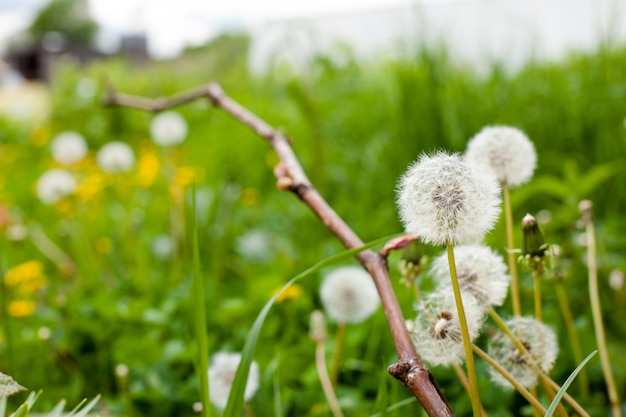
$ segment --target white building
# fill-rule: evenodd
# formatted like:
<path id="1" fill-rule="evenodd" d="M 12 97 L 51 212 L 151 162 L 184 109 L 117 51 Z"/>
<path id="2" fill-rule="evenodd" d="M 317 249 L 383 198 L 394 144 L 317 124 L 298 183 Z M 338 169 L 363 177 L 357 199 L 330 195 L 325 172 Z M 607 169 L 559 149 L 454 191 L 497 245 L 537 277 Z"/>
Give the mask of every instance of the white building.
<path id="1" fill-rule="evenodd" d="M 422 0 L 404 5 L 356 13 L 278 21 L 256 27 L 252 32 L 252 42 L 249 61 L 253 71 L 262 72 L 269 68 L 272 62 L 285 61 L 303 69 L 307 66 L 312 56 L 318 53 L 333 54 L 341 43 L 348 45 L 356 56 L 368 58 L 388 54 L 401 54 L 425 44 L 431 46 L 445 44 L 451 56 L 483 68 L 496 61 L 512 70 L 528 59 L 558 59 L 573 50 L 589 51 L 608 39 L 622 43 L 626 40 L 626 0 Z"/>

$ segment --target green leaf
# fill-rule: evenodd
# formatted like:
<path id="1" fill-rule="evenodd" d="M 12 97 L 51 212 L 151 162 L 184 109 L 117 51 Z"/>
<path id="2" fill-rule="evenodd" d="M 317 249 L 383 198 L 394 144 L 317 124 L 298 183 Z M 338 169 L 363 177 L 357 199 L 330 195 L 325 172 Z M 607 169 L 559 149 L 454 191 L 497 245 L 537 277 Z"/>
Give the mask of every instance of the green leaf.
<path id="1" fill-rule="evenodd" d="M 395 235 L 384 237 L 368 243 L 358 248 L 344 251 L 319 262 L 291 279 L 275 294 L 267 302 L 257 317 L 247 337 L 242 353 L 242 357 L 234 378 L 227 404 L 222 417 L 237 417 L 241 415 L 243 403 L 243 397 L 248 377 L 249 369 L 252 362 L 254 352 L 261 329 L 268 314 L 275 301 L 280 294 L 291 285 L 303 278 L 312 274 L 328 266 L 357 254 L 364 250 L 388 241 L 390 239 L 400 235 L 396 234 Z"/>
<path id="2" fill-rule="evenodd" d="M 9 416 L 10 417 L 24 417 L 28 415 L 29 407 L 29 406 L 28 402 L 24 402 L 16 411 Z"/>
<path id="3" fill-rule="evenodd" d="M 577 367 L 570 375 L 557 393 L 546 413 L 544 417 L 552 417 L 552 416 L 558 405 L 563 396 L 578 374 L 587 363 L 597 352 L 597 350 L 592 351 Z"/>
<path id="4" fill-rule="evenodd" d="M 380 417 L 386 416 L 387 412 L 387 406 L 389 401 L 388 384 L 387 386 L 388 381 L 387 374 L 388 374 L 387 367 L 383 362 L 383 371 L 382 369 L 376 400 L 374 406 L 373 412 Z"/>
<path id="5" fill-rule="evenodd" d="M 4 398 L 15 394 L 26 389 L 18 383 L 10 376 L 0 372 L 0 398 Z"/>

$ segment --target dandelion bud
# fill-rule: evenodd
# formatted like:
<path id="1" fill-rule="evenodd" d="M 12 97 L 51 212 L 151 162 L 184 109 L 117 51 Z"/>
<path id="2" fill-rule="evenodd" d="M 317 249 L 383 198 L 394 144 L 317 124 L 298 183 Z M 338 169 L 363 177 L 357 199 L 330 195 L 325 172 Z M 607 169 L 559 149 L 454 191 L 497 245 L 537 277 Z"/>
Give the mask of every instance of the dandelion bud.
<path id="1" fill-rule="evenodd" d="M 320 289 L 321 300 L 328 315 L 332 320 L 341 323 L 360 323 L 372 315 L 377 309 L 380 303 L 380 299 L 376 288 L 370 275 L 361 268 L 353 266 L 348 266 L 335 269 L 325 277 Z"/>
<path id="2" fill-rule="evenodd" d="M 454 249 L 457 275 L 459 284 L 462 294 L 473 297 L 480 308 L 484 311 L 494 306 L 501 306 L 506 298 L 511 277 L 507 274 L 507 267 L 502 257 L 490 248 L 481 244 L 459 246 Z M 437 282 L 437 289 L 452 293 L 452 286 L 450 278 L 450 270 L 447 253 L 443 253 L 432 262 L 431 275 Z"/>
<path id="3" fill-rule="evenodd" d="M 218 409 L 223 410 L 226 406 L 234 378 L 242 356 L 238 353 L 219 352 L 213 355 L 208 372 L 210 391 L 210 400 Z M 259 378 L 260 376 L 258 364 L 253 360 L 250 367 L 244 393 L 244 401 L 249 401 L 254 395 L 259 387 Z"/>
<path id="4" fill-rule="evenodd" d="M 616 291 L 621 290 L 624 286 L 626 278 L 624 271 L 617 269 L 610 271 L 609 278 L 608 280 L 610 288 Z"/>
<path id="5" fill-rule="evenodd" d="M 535 217 L 529 214 L 526 214 L 522 221 L 523 241 L 523 246 L 522 253 L 524 256 L 537 257 L 544 257 L 547 247 L 542 233 L 537 224 Z"/>
<path id="6" fill-rule="evenodd" d="M 434 292 L 421 302 L 418 308 L 418 315 L 411 326 L 407 326 L 418 354 L 425 361 L 433 365 L 442 365 L 446 366 L 462 363 L 465 357 L 463 339 L 458 315 L 454 298 L 450 292 Z M 463 302 L 471 342 L 479 335 L 483 319 L 483 314 L 472 297 L 464 297 Z"/>
<path id="7" fill-rule="evenodd" d="M 535 149 L 532 143 L 522 131 L 516 128 L 507 126 L 488 126 L 484 128 L 469 141 L 465 156 L 468 161 L 488 168 L 493 171 L 499 181 L 511 187 L 516 187 L 529 181 L 532 176 L 536 166 L 537 157 Z"/>
<path id="8" fill-rule="evenodd" d="M 535 318 L 517 316 L 507 321 L 506 325 L 520 340 L 526 350 L 526 354 L 520 352 L 509 337 L 503 333 L 497 333 L 488 343 L 488 354 L 501 365 L 524 387 L 531 388 L 537 385 L 538 372 L 537 368 L 546 373 L 551 370 L 558 355 L 558 344 L 555 332 Z M 492 368 L 490 372 L 491 380 L 505 388 L 512 388 L 511 384 L 499 373 Z"/>
<path id="9" fill-rule="evenodd" d="M 403 249 L 399 267 L 402 275 L 402 282 L 409 287 L 413 285 L 415 279 L 424 269 L 427 262 L 427 257 L 423 254 L 422 246 L 418 240 L 414 240 Z"/>
<path id="10" fill-rule="evenodd" d="M 472 164 L 466 162 L 455 154 L 451 155 L 441 152 L 432 156 L 424 155 L 413 165 L 408 170 L 400 180 L 397 202 L 401 219 L 408 233 L 418 235 L 423 242 L 437 245 L 474 243 L 480 241 L 488 231 L 492 229 L 500 211 L 500 191 L 496 180 L 491 174 Z"/>
<path id="11" fill-rule="evenodd" d="M 582 200 L 579 204 L 579 209 L 581 212 L 583 217 L 582 218 L 584 224 L 589 224 L 592 220 L 592 211 L 593 203 L 589 200 Z"/>
<path id="12" fill-rule="evenodd" d="M 326 330 L 326 326 L 324 317 L 323 312 L 319 310 L 312 311 L 310 318 L 310 329 L 309 334 L 312 340 L 313 340 L 317 343 L 323 343 L 325 340 L 327 335 Z"/>
<path id="13" fill-rule="evenodd" d="M 134 166 L 135 158 L 132 148 L 126 143 L 117 141 L 106 143 L 98 152 L 96 158 L 97 164 L 104 172 L 111 173 L 121 173 L 129 171 Z"/>
<path id="14" fill-rule="evenodd" d="M 123 380 L 127 378 L 129 373 L 129 367 L 125 364 L 118 364 L 115 368 L 115 374 L 119 379 Z"/>
<path id="15" fill-rule="evenodd" d="M 62 198 L 71 194 L 76 190 L 77 182 L 70 172 L 62 169 L 52 169 L 41 175 L 37 182 L 36 189 L 37 195 L 44 204 L 53 204 L 62 199 Z"/>
<path id="16" fill-rule="evenodd" d="M 184 118 L 178 113 L 174 111 L 165 111 L 154 117 L 150 125 L 150 130 L 153 141 L 158 145 L 164 147 L 172 146 L 183 142 L 187 135 L 188 127 Z"/>

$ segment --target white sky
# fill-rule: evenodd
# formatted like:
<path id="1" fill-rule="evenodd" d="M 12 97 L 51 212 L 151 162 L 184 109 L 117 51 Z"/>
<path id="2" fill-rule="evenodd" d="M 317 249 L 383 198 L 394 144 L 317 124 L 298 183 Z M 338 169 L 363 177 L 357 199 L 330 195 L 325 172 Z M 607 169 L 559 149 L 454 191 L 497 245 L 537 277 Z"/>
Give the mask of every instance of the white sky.
<path id="1" fill-rule="evenodd" d="M 120 33 L 134 33 L 142 31 L 148 35 L 150 52 L 156 57 L 166 57 L 175 55 L 187 44 L 193 45 L 201 43 L 223 30 L 250 27 L 264 22 L 294 17 L 341 13 L 350 11 L 392 6 L 411 3 L 411 0 L 89 0 L 92 15 L 103 31 L 100 43 L 104 48 L 115 50 Z M 0 0 L 0 50 L 4 48 L 7 37 L 27 27 L 40 8 L 47 3 L 47 0 Z"/>

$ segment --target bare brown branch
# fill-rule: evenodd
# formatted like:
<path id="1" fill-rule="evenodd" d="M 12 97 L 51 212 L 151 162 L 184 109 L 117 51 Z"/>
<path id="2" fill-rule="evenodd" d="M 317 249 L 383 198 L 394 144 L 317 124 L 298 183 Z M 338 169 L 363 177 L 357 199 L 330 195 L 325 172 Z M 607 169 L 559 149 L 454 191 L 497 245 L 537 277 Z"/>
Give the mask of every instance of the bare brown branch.
<path id="1" fill-rule="evenodd" d="M 150 99 L 118 93 L 111 89 L 105 100 L 105 104 L 131 107 L 157 112 L 202 97 L 208 98 L 216 107 L 220 108 L 251 129 L 269 143 L 280 158 L 280 163 L 275 170 L 278 180 L 279 188 L 290 190 L 307 205 L 342 243 L 348 249 L 360 248 L 364 243 L 356 234 L 328 204 L 311 183 L 294 153 L 288 138 L 225 94 L 220 85 L 214 82 L 204 86 L 166 98 Z M 453 413 L 427 368 L 420 360 L 416 352 L 405 324 L 403 315 L 389 279 L 386 257 L 387 251 L 383 255 L 366 249 L 358 254 L 357 258 L 370 274 L 375 282 L 398 355 L 398 363 L 389 366 L 389 373 L 401 381 L 415 396 L 430 417 L 451 417 Z"/>

